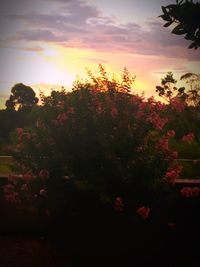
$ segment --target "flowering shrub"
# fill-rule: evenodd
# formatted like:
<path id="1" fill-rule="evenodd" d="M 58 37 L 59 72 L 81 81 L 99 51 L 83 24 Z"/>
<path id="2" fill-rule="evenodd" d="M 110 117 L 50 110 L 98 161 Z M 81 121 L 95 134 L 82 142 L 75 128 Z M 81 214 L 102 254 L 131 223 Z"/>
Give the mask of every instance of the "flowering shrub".
<path id="1" fill-rule="evenodd" d="M 90 73 L 91 82 L 83 82 L 77 81 L 74 85 L 72 92 L 66 92 L 63 88 L 62 92 L 52 91 L 50 96 L 42 97 L 43 104 L 34 108 L 31 115 L 32 124 L 29 128 L 17 128 L 12 153 L 17 162 L 16 170 L 22 178 L 11 179 L 9 184 L 4 187 L 6 199 L 18 206 L 34 209 L 38 209 L 46 214 L 58 214 L 62 209 L 63 214 L 80 212 L 83 207 L 90 206 L 92 211 L 96 211 L 99 198 L 104 205 L 114 203 L 113 209 L 120 212 L 125 211 L 134 215 L 134 210 L 146 220 L 150 214 L 150 207 L 143 206 L 138 209 L 142 202 L 150 206 L 152 214 L 155 206 L 159 206 L 158 199 L 162 194 L 163 188 L 174 183 L 181 173 L 181 165 L 176 163 L 178 152 L 171 149 L 169 144 L 176 134 L 173 129 L 166 130 L 169 120 L 166 115 L 167 106 L 151 98 L 146 100 L 142 97 L 130 93 L 132 81 L 126 69 L 122 76 L 122 81 L 112 80 L 108 78 L 104 69 L 100 65 L 100 76 L 95 77 Z M 88 191 L 87 198 L 82 196 L 82 191 Z"/>

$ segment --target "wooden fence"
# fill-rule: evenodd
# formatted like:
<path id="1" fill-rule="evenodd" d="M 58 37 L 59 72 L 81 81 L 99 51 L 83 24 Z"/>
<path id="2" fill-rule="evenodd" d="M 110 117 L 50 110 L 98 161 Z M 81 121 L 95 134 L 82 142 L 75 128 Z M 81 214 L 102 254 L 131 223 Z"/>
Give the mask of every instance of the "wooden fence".
<path id="1" fill-rule="evenodd" d="M 12 156 L 0 156 L 0 179 L 7 179 L 11 173 L 7 173 L 10 171 L 7 169 L 5 174 L 5 171 L 6 167 L 3 171 L 3 164 L 6 165 L 7 163 L 10 164 L 12 163 Z M 175 184 L 177 184 L 182 185 L 180 184 L 187 185 L 200 185 L 200 173 L 199 173 L 197 178 L 179 178 L 175 180 Z M 200 164 L 200 159 L 180 159 L 182 158 L 175 160 L 178 162 L 189 162 L 193 164 Z M 19 178 L 23 176 L 20 175 L 17 175 Z"/>

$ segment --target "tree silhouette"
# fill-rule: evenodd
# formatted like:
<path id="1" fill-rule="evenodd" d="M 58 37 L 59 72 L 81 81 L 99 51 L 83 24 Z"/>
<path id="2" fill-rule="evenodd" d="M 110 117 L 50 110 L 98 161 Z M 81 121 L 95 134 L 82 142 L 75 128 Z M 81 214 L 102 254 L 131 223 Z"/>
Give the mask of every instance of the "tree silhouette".
<path id="1" fill-rule="evenodd" d="M 168 72 L 165 77 L 161 79 L 161 85 L 156 86 L 156 91 L 158 95 L 165 99 L 169 103 L 172 98 L 177 97 L 183 101 L 186 105 L 191 106 L 199 106 L 200 102 L 200 76 L 199 74 L 191 73 L 187 73 L 181 76 L 180 80 L 184 81 L 188 86 L 189 87 L 181 87 L 179 88 L 176 86 L 177 80 L 174 79 L 173 74 L 172 72 Z"/>
<path id="2" fill-rule="evenodd" d="M 168 27 L 174 24 L 176 25 L 171 32 L 176 35 L 180 35 L 184 34 L 185 35 L 185 39 L 192 41 L 188 48 L 192 48 L 196 49 L 200 47 L 200 3 L 196 2 L 194 4 L 193 0 L 187 1 L 189 0 L 176 0 L 176 4 L 172 4 L 165 6 L 167 7 L 162 6 L 162 8 L 163 14 L 159 16 L 164 20 L 167 21 L 163 26 Z"/>
<path id="3" fill-rule="evenodd" d="M 27 86 L 22 83 L 17 83 L 19 84 L 16 84 L 12 87 L 11 92 L 10 98 L 6 101 L 5 106 L 6 104 L 7 109 L 12 109 L 10 110 L 17 109 L 30 108 L 37 104 L 38 100 L 38 98 L 34 95 L 36 95 L 34 91 L 31 87 Z"/>

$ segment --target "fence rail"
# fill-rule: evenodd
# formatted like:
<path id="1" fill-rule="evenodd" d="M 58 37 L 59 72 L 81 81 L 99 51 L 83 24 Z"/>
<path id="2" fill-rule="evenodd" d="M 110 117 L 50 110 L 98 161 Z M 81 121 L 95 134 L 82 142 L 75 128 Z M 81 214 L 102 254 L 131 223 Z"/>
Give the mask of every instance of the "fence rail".
<path id="1" fill-rule="evenodd" d="M 179 178 L 175 180 L 175 184 L 183 184 L 187 185 L 191 184 L 196 185 L 200 185 L 200 177 L 196 178 L 189 178 L 191 179 L 183 178 Z M 181 162 L 190 162 L 194 164 L 200 164 L 200 159 L 192 159 L 178 158 L 180 159 L 176 159 L 176 161 Z M 0 179 L 8 179 L 9 177 L 10 176 L 6 174 L 2 174 L 0 169 Z M 2 155 L 4 156 L 0 156 L 0 160 L 3 159 L 12 159 L 12 156 Z M 22 175 L 15 175 L 16 177 L 21 178 L 22 178 Z M 64 176 L 63 178 L 65 178 Z"/>

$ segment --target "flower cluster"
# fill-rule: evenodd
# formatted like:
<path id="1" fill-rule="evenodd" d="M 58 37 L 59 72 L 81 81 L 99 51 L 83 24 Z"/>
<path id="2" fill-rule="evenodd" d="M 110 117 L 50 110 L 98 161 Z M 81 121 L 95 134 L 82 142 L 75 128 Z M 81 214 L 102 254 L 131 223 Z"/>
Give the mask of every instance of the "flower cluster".
<path id="1" fill-rule="evenodd" d="M 171 107 L 175 110 L 179 112 L 182 112 L 185 108 L 185 104 L 181 101 L 182 100 L 177 97 L 175 97 L 171 99 L 170 102 Z"/>
<path id="2" fill-rule="evenodd" d="M 145 220 L 149 217 L 150 213 L 150 208 L 149 207 L 141 206 L 143 207 L 139 207 L 137 210 L 137 214 L 139 215 Z"/>
<path id="3" fill-rule="evenodd" d="M 186 198 L 195 197 L 197 197 L 200 193 L 200 188 L 198 187 L 183 187 L 180 191 L 181 195 Z"/>
<path id="4" fill-rule="evenodd" d="M 34 179 L 34 175 L 32 171 L 33 170 L 30 170 L 26 171 L 23 175 L 23 179 L 28 182 L 29 181 Z"/>
<path id="5" fill-rule="evenodd" d="M 5 197 L 5 198 L 8 202 L 17 206 L 18 207 L 21 203 L 21 201 L 19 193 L 15 191 L 15 189 L 14 185 L 8 184 L 6 185 L 4 185 L 3 188 L 4 193 Z"/>
<path id="6" fill-rule="evenodd" d="M 175 131 L 174 130 L 170 130 L 161 138 L 160 139 L 158 143 L 158 149 L 162 151 L 162 152 L 169 153 L 170 153 L 169 146 L 169 141 L 171 137 L 172 139 L 175 135 Z"/>
<path id="7" fill-rule="evenodd" d="M 194 139 L 194 133 L 191 132 L 189 133 L 188 134 L 183 136 L 182 139 L 182 141 L 186 142 L 190 144 Z"/>
<path id="8" fill-rule="evenodd" d="M 22 128 L 16 128 L 16 131 L 18 136 L 18 140 L 21 141 L 22 141 L 23 134 L 24 132 Z"/>
<path id="9" fill-rule="evenodd" d="M 177 164 L 173 166 L 168 168 L 168 169 L 163 179 L 168 183 L 170 184 L 174 184 L 176 180 L 177 179 L 178 179 L 182 170 L 183 166 L 178 164 Z"/>
<path id="10" fill-rule="evenodd" d="M 118 212 L 123 212 L 124 209 L 124 205 L 122 199 L 120 197 L 116 197 L 114 205 L 114 209 Z"/>
<path id="11" fill-rule="evenodd" d="M 143 101 L 139 104 L 139 108 L 136 114 L 136 118 L 140 120 L 144 120 L 146 122 L 151 124 L 158 130 L 162 130 L 165 125 L 168 121 L 168 118 L 166 117 L 161 116 L 161 112 L 167 107 L 165 105 L 159 102 L 156 102 L 154 98 L 152 97 L 146 100 L 148 101 Z"/>
<path id="12" fill-rule="evenodd" d="M 112 107 L 111 111 L 111 115 L 114 119 L 118 114 L 118 112 L 116 108 L 114 107 Z"/>
<path id="13" fill-rule="evenodd" d="M 168 121 L 168 119 L 167 118 L 163 118 L 155 112 L 152 112 L 147 119 L 147 121 L 148 121 L 154 125 L 156 129 L 161 130 L 162 130 L 164 126 Z"/>

